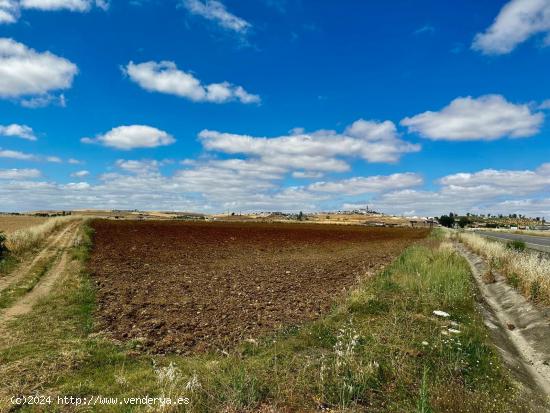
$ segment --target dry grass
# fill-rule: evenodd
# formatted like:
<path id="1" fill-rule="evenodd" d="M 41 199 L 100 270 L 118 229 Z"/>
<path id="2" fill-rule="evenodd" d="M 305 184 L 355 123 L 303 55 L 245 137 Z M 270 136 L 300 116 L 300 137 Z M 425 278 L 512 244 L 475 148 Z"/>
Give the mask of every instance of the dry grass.
<path id="1" fill-rule="evenodd" d="M 43 220 L 40 224 L 21 229 L 18 229 L 8 234 L 6 244 L 9 250 L 12 254 L 19 255 L 26 252 L 40 244 L 49 234 L 70 222 L 80 218 L 76 216 L 65 216 L 63 217 L 56 217 Z"/>
<path id="2" fill-rule="evenodd" d="M 22 230 L 37 225 L 46 221 L 46 218 L 34 216 L 16 215 L 0 215 L 0 232 L 4 232 L 8 235 L 18 230 Z"/>
<path id="3" fill-rule="evenodd" d="M 518 251 L 507 248 L 506 244 L 494 241 L 490 241 L 478 235 L 470 233 L 458 233 L 457 236 L 459 240 L 476 253 L 486 258 L 488 261 L 490 268 L 498 268 L 506 277 L 511 284 L 522 292 L 523 295 L 532 300 L 546 303 L 550 303 L 550 259 L 547 258 L 540 254 L 529 251 Z"/>
<path id="4" fill-rule="evenodd" d="M 513 233 L 521 235 L 539 236 L 544 237 L 550 237 L 550 231 L 546 231 L 528 230 L 516 230 L 518 231 L 514 231 Z"/>

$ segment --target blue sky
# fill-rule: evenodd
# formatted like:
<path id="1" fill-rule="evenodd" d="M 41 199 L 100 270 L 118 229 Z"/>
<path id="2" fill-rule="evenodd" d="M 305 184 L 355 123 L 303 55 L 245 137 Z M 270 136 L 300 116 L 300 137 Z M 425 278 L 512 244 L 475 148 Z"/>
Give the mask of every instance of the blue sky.
<path id="1" fill-rule="evenodd" d="M 550 105 L 550 0 L 474 1 L 401 1 L 205 0 L 0 0 L 0 210 L 99 208 L 125 208 L 205 211 L 330 210 L 368 205 L 391 214 L 434 215 L 448 212 L 515 213 L 550 217 L 550 128 L 546 119 Z"/>

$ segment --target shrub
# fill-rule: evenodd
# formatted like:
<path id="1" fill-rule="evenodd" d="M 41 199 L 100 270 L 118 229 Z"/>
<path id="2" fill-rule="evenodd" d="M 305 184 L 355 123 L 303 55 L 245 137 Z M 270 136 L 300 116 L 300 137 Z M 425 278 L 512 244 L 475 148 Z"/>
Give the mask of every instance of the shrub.
<path id="1" fill-rule="evenodd" d="M 466 217 L 461 217 L 458 222 L 458 226 L 459 224 L 460 228 L 464 228 L 471 223 L 470 219 L 469 219 Z"/>
<path id="2" fill-rule="evenodd" d="M 0 259 L 2 259 L 9 251 L 9 250 L 6 244 L 7 237 L 6 236 L 3 232 L 0 232 Z"/>
<path id="3" fill-rule="evenodd" d="M 522 252 L 526 249 L 526 245 L 524 241 L 518 240 L 512 240 L 507 243 L 507 248 L 520 252 Z"/>
<path id="4" fill-rule="evenodd" d="M 455 220 L 453 216 L 444 215 L 440 217 L 439 217 L 438 221 L 442 226 L 450 228 L 454 226 Z"/>

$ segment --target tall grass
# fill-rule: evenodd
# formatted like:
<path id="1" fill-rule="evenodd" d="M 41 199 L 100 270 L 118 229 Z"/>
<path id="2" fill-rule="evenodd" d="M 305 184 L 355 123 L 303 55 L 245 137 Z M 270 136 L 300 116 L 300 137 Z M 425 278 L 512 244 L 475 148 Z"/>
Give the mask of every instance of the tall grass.
<path id="1" fill-rule="evenodd" d="M 459 233 L 455 236 L 462 242 L 473 251 L 487 259 L 490 268 L 496 268 L 500 270 L 507 279 L 509 283 L 519 290 L 524 296 L 534 301 L 539 301 L 550 305 L 550 259 L 540 254 L 529 251 L 530 250 L 521 251 L 512 248 L 508 248 L 506 244 L 494 241 L 490 241 L 476 234 L 470 233 Z"/>
<path id="2" fill-rule="evenodd" d="M 6 243 L 7 248 L 12 254 L 19 255 L 28 251 L 36 247 L 49 235 L 69 222 L 70 222 L 80 218 L 76 216 L 64 216 L 51 218 L 40 224 L 28 228 L 17 230 L 7 236 Z"/>

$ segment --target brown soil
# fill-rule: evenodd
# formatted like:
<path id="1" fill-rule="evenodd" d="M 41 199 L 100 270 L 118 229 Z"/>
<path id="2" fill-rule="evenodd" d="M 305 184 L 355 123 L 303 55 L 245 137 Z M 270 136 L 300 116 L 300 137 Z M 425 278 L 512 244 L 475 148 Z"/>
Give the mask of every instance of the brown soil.
<path id="1" fill-rule="evenodd" d="M 355 226 L 336 226 L 241 223 L 187 223 L 163 221 L 142 222 L 97 220 L 92 223 L 95 233 L 90 269 L 97 286 L 98 316 L 101 328 L 120 340 L 138 339 L 148 350 L 160 353 L 174 351 L 179 353 L 227 349 L 245 339 L 250 339 L 284 326 L 293 325 L 316 318 L 331 307 L 342 293 L 356 282 L 357 278 L 377 270 L 397 256 L 406 246 L 427 235 L 427 230 L 415 230 L 404 228 L 367 228 Z"/>

